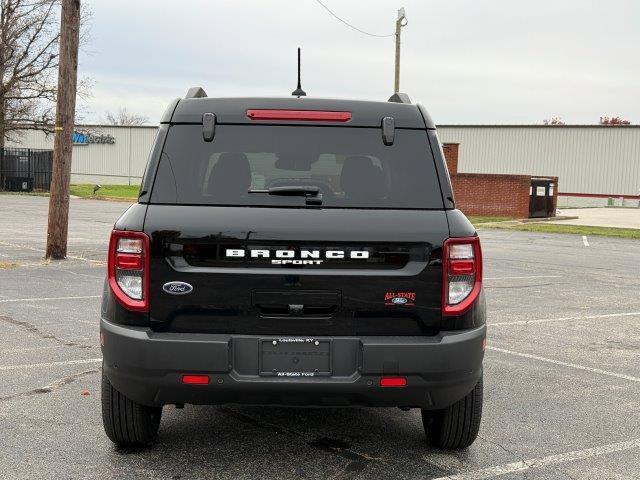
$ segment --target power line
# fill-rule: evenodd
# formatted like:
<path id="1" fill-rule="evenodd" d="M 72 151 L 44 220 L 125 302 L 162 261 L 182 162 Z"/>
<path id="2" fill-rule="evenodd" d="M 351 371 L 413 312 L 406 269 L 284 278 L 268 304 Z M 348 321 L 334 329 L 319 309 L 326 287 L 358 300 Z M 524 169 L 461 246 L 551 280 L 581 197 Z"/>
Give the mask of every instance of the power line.
<path id="1" fill-rule="evenodd" d="M 321 0 L 315 0 L 319 4 L 334 17 L 341 22 L 351 28 L 363 34 L 374 37 L 383 38 L 394 36 L 396 34 L 381 35 L 373 34 L 365 31 L 349 23 L 337 15 L 325 5 Z"/>

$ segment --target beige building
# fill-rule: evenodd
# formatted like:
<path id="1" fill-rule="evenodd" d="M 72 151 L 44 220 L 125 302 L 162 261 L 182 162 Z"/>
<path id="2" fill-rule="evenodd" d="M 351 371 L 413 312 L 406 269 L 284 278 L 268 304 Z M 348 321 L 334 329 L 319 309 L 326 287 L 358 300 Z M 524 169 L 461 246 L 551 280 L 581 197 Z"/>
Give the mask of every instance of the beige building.
<path id="1" fill-rule="evenodd" d="M 458 172 L 463 173 L 495 173 L 552 176 L 559 177 L 559 205 L 604 205 L 610 197 L 618 204 L 624 201 L 629 204 L 637 205 L 640 198 L 640 126 L 624 126 L 620 127 L 589 125 L 584 126 L 458 125 L 438 127 L 440 139 L 445 143 L 460 143 Z M 148 154 L 156 133 L 156 127 L 83 126 L 78 128 L 78 132 L 88 133 L 84 138 L 77 136 L 73 149 L 72 183 L 103 183 L 138 184 L 143 174 Z M 29 131 L 24 133 L 19 143 L 6 146 L 53 149 L 53 136 L 38 132 Z"/>

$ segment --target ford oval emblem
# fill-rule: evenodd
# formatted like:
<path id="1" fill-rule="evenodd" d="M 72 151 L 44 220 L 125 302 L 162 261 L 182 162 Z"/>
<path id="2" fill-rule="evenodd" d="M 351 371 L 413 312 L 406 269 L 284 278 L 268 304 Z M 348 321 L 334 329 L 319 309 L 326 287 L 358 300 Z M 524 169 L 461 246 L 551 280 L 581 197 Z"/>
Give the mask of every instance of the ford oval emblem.
<path id="1" fill-rule="evenodd" d="M 407 303 L 407 298 L 401 297 L 395 297 L 392 299 L 392 303 L 398 305 L 403 305 Z"/>
<path id="2" fill-rule="evenodd" d="M 190 293 L 193 291 L 193 286 L 188 283 L 179 281 L 174 281 L 163 284 L 163 290 L 168 293 L 175 295 L 182 295 Z"/>

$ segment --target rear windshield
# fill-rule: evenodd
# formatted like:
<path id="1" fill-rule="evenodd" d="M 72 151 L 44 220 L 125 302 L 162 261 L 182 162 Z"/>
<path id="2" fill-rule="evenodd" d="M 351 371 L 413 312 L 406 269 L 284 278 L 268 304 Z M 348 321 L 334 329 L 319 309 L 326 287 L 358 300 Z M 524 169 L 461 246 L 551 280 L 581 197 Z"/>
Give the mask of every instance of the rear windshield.
<path id="1" fill-rule="evenodd" d="M 433 158 L 429 146 L 426 131 L 419 130 L 396 129 L 394 145 L 384 146 L 380 128 L 367 128 L 253 125 L 217 125 L 213 142 L 204 142 L 201 125 L 175 125 L 170 127 L 152 193 L 151 203 L 202 205 L 281 206 L 302 207 L 306 205 L 304 196 L 270 195 L 264 191 L 274 187 L 318 187 L 322 195 L 322 207 L 328 208 L 442 209 L 443 204 Z"/>

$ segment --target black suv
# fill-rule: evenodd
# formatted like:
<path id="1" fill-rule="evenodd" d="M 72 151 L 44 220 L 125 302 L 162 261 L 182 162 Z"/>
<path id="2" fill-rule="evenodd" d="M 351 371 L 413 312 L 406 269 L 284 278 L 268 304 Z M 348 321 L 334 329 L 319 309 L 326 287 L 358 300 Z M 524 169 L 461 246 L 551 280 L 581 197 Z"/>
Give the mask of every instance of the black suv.
<path id="1" fill-rule="evenodd" d="M 465 448 L 477 438 L 482 408 L 482 365 L 486 335 L 480 242 L 473 226 L 455 206 L 450 180 L 433 121 L 422 106 L 411 104 L 405 94 L 396 94 L 387 102 L 352 101 L 303 98 L 208 98 L 202 89 L 192 88 L 184 99 L 176 99 L 165 112 L 146 168 L 138 200 L 117 220 L 109 242 L 108 271 L 101 308 L 100 337 L 103 352 L 102 405 L 104 428 L 110 439 L 121 446 L 149 444 L 155 440 L 164 404 L 240 404 L 316 406 L 364 406 L 420 408 L 428 443 L 441 448 Z"/>

